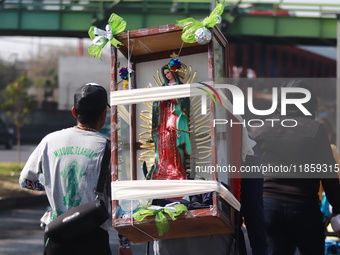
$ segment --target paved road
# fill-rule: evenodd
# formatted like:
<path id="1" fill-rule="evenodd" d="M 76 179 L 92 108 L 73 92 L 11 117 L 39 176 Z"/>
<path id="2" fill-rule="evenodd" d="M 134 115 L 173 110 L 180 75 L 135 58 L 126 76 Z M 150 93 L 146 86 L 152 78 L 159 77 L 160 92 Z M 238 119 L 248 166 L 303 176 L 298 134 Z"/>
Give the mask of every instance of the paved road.
<path id="1" fill-rule="evenodd" d="M 29 255 L 43 255 L 43 234 L 42 230 L 39 226 L 40 218 L 46 210 L 46 206 L 37 205 L 32 207 L 19 208 L 15 209 L 3 209 L 0 205 L 0 255 L 18 255 L 22 254 Z M 16 147 L 11 150 L 7 150 L 3 147 L 0 147 L 0 162 L 18 162 L 18 153 Z M 112 253 L 114 255 L 118 254 L 118 239 L 117 232 L 112 228 L 110 231 L 110 241 Z M 26 162 L 31 152 L 35 149 L 36 145 L 23 145 L 21 147 L 20 154 L 21 162 Z M 132 247 L 133 255 L 146 255 L 146 243 L 141 244 L 133 244 Z M 151 244 L 149 255 L 154 255 Z"/>
<path id="2" fill-rule="evenodd" d="M 42 230 L 39 226 L 41 217 L 46 210 L 46 206 L 38 205 L 30 207 L 19 208 L 15 208 L 15 205 L 10 205 L 16 209 L 9 209 L 7 210 L 0 207 L 0 255 L 18 255 L 22 254 L 29 255 L 43 255 L 43 234 Z M 18 153 L 16 145 L 13 149 L 7 151 L 4 147 L 0 147 L 0 162 L 18 162 Z M 21 162 L 26 162 L 29 156 L 37 145 L 21 145 L 20 156 Z M 112 228 L 110 231 L 110 241 L 112 253 L 114 255 L 118 254 L 118 241 L 117 232 Z M 133 255 L 146 255 L 146 244 L 142 243 L 142 244 L 132 244 Z M 150 255 L 153 255 L 152 249 L 150 249 Z"/>
<path id="3" fill-rule="evenodd" d="M 23 145 L 21 146 L 20 147 L 20 152 L 17 148 L 17 146 L 15 146 L 10 150 L 5 149 L 5 147 L 4 146 L 0 146 L 0 162 L 19 162 L 19 156 L 20 158 L 20 162 L 26 162 L 29 156 L 33 151 L 35 149 L 36 145 Z"/>
<path id="4" fill-rule="evenodd" d="M 8 210 L 0 210 L 0 224 L 1 228 L 0 235 L 0 255 L 18 255 L 22 254 L 29 255 L 43 255 L 43 234 L 42 230 L 39 226 L 39 221 L 41 217 L 46 209 L 46 206 L 39 206 L 35 206 L 31 208 L 24 208 Z M 117 232 L 112 228 L 110 232 L 110 241 L 112 253 L 114 255 L 118 254 L 118 243 Z M 132 249 L 134 255 L 145 255 L 146 244 L 133 244 Z M 153 251 L 150 251 L 150 255 L 152 255 Z"/>

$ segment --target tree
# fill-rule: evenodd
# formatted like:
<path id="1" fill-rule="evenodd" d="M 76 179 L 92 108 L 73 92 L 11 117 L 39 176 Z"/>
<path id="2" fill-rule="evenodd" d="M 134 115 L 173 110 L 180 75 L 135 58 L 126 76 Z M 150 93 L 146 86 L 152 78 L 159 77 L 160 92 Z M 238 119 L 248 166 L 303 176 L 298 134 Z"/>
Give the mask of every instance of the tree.
<path id="1" fill-rule="evenodd" d="M 14 63 L 7 62 L 3 60 L 0 57 L 0 91 L 6 87 L 6 85 L 15 81 L 23 74 L 23 63 L 18 61 L 17 61 Z"/>
<path id="2" fill-rule="evenodd" d="M 21 138 L 20 133 L 21 129 L 29 120 L 30 114 L 35 108 L 35 102 L 28 93 L 29 86 L 29 81 L 26 75 L 22 75 L 16 82 L 8 84 L 5 88 L 3 93 L 1 95 L 2 99 L 1 100 L 1 109 L 5 110 L 6 114 L 10 116 L 16 128 L 16 132 L 18 149 L 18 164 L 21 160 L 20 149 L 20 140 Z"/>
<path id="3" fill-rule="evenodd" d="M 77 51 L 74 47 L 68 46 L 62 46 L 58 47 L 47 47 L 43 50 L 39 51 L 38 55 L 33 57 L 27 61 L 27 67 L 28 65 L 27 72 L 28 76 L 32 79 L 33 85 L 36 88 L 44 88 L 46 85 L 46 81 L 49 81 L 50 88 L 55 89 L 58 87 L 58 67 L 59 57 L 64 56 L 76 56 Z"/>

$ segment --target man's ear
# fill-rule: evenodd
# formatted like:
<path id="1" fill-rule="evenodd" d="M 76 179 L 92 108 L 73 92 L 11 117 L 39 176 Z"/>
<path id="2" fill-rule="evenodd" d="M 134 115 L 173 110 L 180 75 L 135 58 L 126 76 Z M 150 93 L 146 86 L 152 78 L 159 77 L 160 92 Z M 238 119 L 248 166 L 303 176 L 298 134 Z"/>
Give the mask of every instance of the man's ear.
<path id="1" fill-rule="evenodd" d="M 105 124 L 107 111 L 106 109 L 101 113 L 100 117 L 104 122 Z"/>
<path id="2" fill-rule="evenodd" d="M 99 117 L 98 123 L 99 123 L 101 129 L 103 127 L 106 121 L 106 116 L 107 110 L 105 109 L 106 110 L 102 111 Z"/>
<path id="3" fill-rule="evenodd" d="M 77 118 L 77 116 L 76 111 L 74 107 L 72 107 L 71 112 L 73 117 L 76 118 Z"/>

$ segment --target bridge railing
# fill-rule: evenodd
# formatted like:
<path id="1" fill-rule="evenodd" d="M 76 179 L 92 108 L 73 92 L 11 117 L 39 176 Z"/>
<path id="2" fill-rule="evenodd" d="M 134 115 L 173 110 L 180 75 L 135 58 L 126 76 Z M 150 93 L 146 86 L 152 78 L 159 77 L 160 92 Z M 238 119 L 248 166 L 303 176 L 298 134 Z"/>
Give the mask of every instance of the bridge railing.
<path id="1" fill-rule="evenodd" d="M 79 12 L 84 11 L 103 12 L 106 10 L 114 9 L 115 6 L 127 8 L 126 11 L 137 9 L 144 12 L 153 11 L 157 12 L 168 11 L 190 14 L 190 12 L 205 11 L 211 10 L 212 0 L 122 0 L 37 0 L 0 0 L 0 9 L 20 9 L 28 11 L 30 10 L 55 11 L 72 11 Z M 340 3 L 335 3 L 328 0 L 323 0 L 318 3 L 304 2 L 293 0 L 269 0 L 265 2 L 258 0 L 225 0 L 225 7 L 226 11 L 232 11 L 237 5 L 237 9 L 240 14 L 257 15 L 287 15 L 310 16 L 316 16 L 327 15 L 324 13 L 340 12 Z"/>
<path id="2" fill-rule="evenodd" d="M 36 10 L 47 11 L 58 11 L 58 10 L 62 11 L 66 10 L 71 11 L 92 11 L 96 12 L 105 10 L 112 7 L 120 2 L 120 0 L 92 0 L 88 1 L 76 0 L 4 0 L 0 2 L 0 9 L 12 9 L 23 10 L 27 11 L 31 10 L 38 11 Z"/>

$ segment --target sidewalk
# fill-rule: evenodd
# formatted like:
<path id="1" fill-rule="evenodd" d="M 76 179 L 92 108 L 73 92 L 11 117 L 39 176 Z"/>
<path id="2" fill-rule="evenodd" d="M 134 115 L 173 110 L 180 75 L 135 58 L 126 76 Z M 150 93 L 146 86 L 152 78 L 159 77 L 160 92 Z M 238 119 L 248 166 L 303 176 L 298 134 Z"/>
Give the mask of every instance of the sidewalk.
<path id="1" fill-rule="evenodd" d="M 0 224 L 1 228 L 0 235 L 0 255 L 16 255 L 20 254 L 31 255 L 43 255 L 43 232 L 39 225 L 40 225 L 40 219 L 46 210 L 48 205 L 47 200 L 45 196 L 30 196 L 28 197 L 23 197 L 7 199 L 0 199 Z M 114 255 L 118 254 L 118 239 L 117 232 L 112 228 L 110 231 L 110 242 L 112 254 Z M 142 243 L 143 244 L 132 244 L 133 255 L 146 255 L 146 244 Z M 153 255 L 152 248 L 150 250 L 150 255 Z"/>

